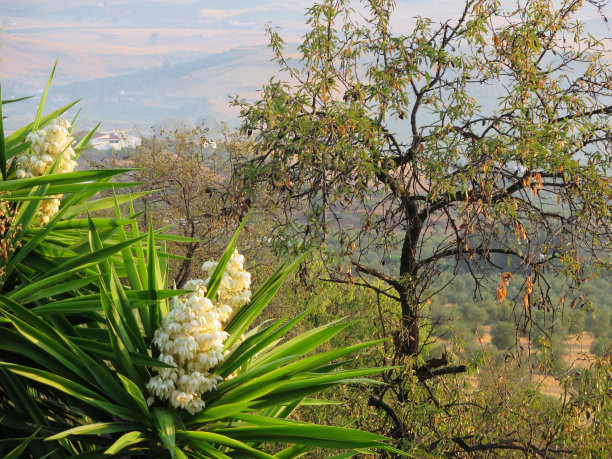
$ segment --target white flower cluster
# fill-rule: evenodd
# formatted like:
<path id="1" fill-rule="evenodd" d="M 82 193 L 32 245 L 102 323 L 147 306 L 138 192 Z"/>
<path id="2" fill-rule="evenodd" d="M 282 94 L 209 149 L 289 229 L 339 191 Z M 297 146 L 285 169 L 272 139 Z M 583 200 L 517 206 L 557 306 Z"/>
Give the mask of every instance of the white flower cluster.
<path id="1" fill-rule="evenodd" d="M 251 274 L 244 270 L 244 256 L 235 251 L 227 264 L 218 289 L 216 301 L 230 308 L 231 312 L 228 320 L 232 318 L 241 307 L 250 301 L 251 295 L 250 287 L 251 281 Z M 207 285 L 213 272 L 217 265 L 217 262 L 209 261 L 202 264 L 202 269 L 207 272 L 208 278 L 203 282 Z"/>
<path id="2" fill-rule="evenodd" d="M 75 160 L 76 154 L 71 146 L 75 139 L 68 133 L 71 126 L 67 120 L 59 118 L 55 120 L 50 126 L 45 129 L 31 132 L 25 139 L 31 142 L 30 149 L 16 158 L 17 163 L 16 178 L 20 179 L 41 176 L 49 169 L 59 155 L 60 158 L 56 173 L 73 172 L 77 164 Z M 38 211 L 38 224 L 45 224 L 59 209 L 61 195 L 54 195 L 49 199 L 43 200 Z"/>
<path id="3" fill-rule="evenodd" d="M 71 146 L 75 139 L 70 135 L 69 130 L 71 126 L 67 120 L 61 118 L 55 120 L 50 126 L 42 130 L 34 131 L 27 135 L 26 140 L 31 142 L 30 150 L 22 154 L 17 159 L 17 167 L 16 178 L 29 178 L 42 175 L 46 172 L 59 155 L 62 155 L 56 171 L 59 173 L 73 171 L 77 164 L 74 160 L 76 155 Z"/>
<path id="4" fill-rule="evenodd" d="M 173 407 L 186 409 L 191 414 L 198 412 L 205 406 L 200 394 L 215 389 L 221 377 L 212 373 L 215 367 L 224 361 L 223 345 L 229 334 L 222 329 L 238 309 L 250 300 L 250 274 L 244 270 L 244 257 L 235 251 L 228 264 L 222 278 L 215 303 L 205 296 L 212 272 L 217 264 L 213 262 L 205 262 L 202 268 L 208 272 L 208 280 L 192 280 L 186 283 L 185 289 L 192 289 L 193 293 L 179 297 L 171 310 L 163 320 L 161 328 L 155 331 L 154 342 L 160 351 L 159 360 L 175 368 L 155 368 L 158 374 L 148 382 L 147 387 L 151 395 L 169 401 Z M 150 397 L 149 402 L 152 403 L 154 399 Z"/>

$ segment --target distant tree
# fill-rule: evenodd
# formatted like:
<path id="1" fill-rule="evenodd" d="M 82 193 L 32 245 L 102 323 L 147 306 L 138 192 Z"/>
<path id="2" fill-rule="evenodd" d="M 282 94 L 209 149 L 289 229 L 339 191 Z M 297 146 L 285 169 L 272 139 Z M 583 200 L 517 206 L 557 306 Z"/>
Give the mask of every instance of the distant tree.
<path id="1" fill-rule="evenodd" d="M 468 303 L 463 303 L 460 307 L 461 318 L 473 326 L 480 325 L 484 325 L 488 323 L 488 315 L 487 311 L 484 307 L 480 307 L 472 302 Z"/>
<path id="2" fill-rule="evenodd" d="M 145 226 L 151 218 L 157 227 L 172 226 L 176 234 L 193 239 L 188 242 L 170 243 L 169 252 L 179 256 L 173 260 L 171 273 L 177 286 L 181 287 L 190 277 L 194 264 L 219 256 L 239 223 L 248 211 L 247 203 L 237 204 L 241 195 L 240 186 L 233 181 L 235 161 L 242 151 L 237 140 L 229 134 L 217 142 L 212 139 L 210 131 L 204 125 L 196 126 L 181 125 L 172 129 L 159 129 L 149 136 L 145 136 L 141 146 L 127 151 L 112 161 L 117 165 L 137 168 L 131 175 L 129 179 L 141 183 L 137 190 L 151 192 L 142 197 L 142 219 Z M 248 231 L 243 234 L 243 242 L 263 237 L 261 231 Z M 240 250 L 253 256 L 249 245 Z"/>
<path id="3" fill-rule="evenodd" d="M 606 309 L 602 309 L 592 312 L 591 317 L 589 331 L 591 331 L 595 337 L 595 338 L 604 337 L 607 335 L 612 335 L 612 315 L 610 311 Z"/>
<path id="4" fill-rule="evenodd" d="M 517 299 L 527 320 L 535 308 L 554 309 L 547 277 L 561 273 L 567 280 L 560 305 L 585 302 L 580 286 L 602 268 L 609 269 L 612 135 L 609 117 L 612 113 L 612 74 L 604 43 L 589 34 L 575 18 L 583 9 L 582 0 L 526 0 L 508 8 L 495 0 L 467 0 L 460 18 L 439 23 L 418 17 L 411 32 L 401 36 L 392 31 L 393 0 L 363 2 L 358 12 L 345 0 L 326 0 L 311 7 L 307 15 L 310 28 L 299 48 L 299 62 L 293 62 L 283 50 L 283 40 L 273 28 L 269 30 L 272 48 L 287 80 L 271 79 L 256 101 L 235 100 L 241 111 L 243 132 L 254 135 L 254 158 L 243 165 L 244 182 L 255 199 L 263 188 L 282 193 L 278 202 L 287 216 L 275 235 L 287 241 L 302 237 L 308 247 L 324 247 L 332 280 L 368 287 L 397 301 L 402 309 L 395 340 L 399 354 L 418 355 L 423 343 L 418 331 L 422 307 L 436 291 L 431 287 L 443 272 L 470 271 L 478 289 L 488 278 L 499 284 L 497 295 L 500 301 L 519 283 Z M 499 94 L 493 106 L 481 106 L 478 96 L 487 88 Z M 399 264 L 382 266 L 392 253 L 399 253 Z M 586 1 L 598 8 L 605 2 Z"/>
<path id="5" fill-rule="evenodd" d="M 590 352 L 598 356 L 608 356 L 612 363 L 612 338 L 608 337 L 602 337 L 594 340 L 590 348 Z"/>
<path id="6" fill-rule="evenodd" d="M 491 331 L 491 342 L 500 350 L 508 350 L 515 342 L 516 338 L 514 329 L 506 322 L 498 322 L 492 326 Z"/>

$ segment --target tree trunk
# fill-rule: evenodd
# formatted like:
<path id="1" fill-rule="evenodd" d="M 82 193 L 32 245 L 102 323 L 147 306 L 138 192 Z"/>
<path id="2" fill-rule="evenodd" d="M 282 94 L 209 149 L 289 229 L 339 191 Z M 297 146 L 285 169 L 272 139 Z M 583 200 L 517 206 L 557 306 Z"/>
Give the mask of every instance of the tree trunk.
<path id="1" fill-rule="evenodd" d="M 178 288 L 182 288 L 187 281 L 191 270 L 192 263 L 191 259 L 199 245 L 199 241 L 194 243 L 189 243 L 188 246 L 186 256 L 189 259 L 183 260 L 183 261 L 177 274 L 175 278 L 175 283 Z"/>
<path id="2" fill-rule="evenodd" d="M 419 351 L 419 304 L 417 292 L 418 288 L 418 269 L 416 257 L 416 250 L 422 227 L 422 223 L 418 215 L 418 208 L 412 200 L 407 199 L 405 203 L 406 215 L 406 230 L 401 254 L 399 276 L 400 285 L 398 289 L 402 313 L 401 328 L 399 335 L 400 351 L 407 355 L 416 355 Z"/>

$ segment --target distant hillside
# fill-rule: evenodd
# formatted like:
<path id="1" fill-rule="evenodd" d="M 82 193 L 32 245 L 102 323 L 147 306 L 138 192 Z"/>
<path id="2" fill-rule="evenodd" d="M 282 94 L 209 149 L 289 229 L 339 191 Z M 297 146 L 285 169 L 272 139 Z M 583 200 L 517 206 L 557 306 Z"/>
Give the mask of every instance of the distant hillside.
<path id="1" fill-rule="evenodd" d="M 265 46 L 235 49 L 225 52 L 174 64 L 167 62 L 160 66 L 120 76 L 100 78 L 52 87 L 46 106 L 49 111 L 79 98 L 83 98 L 79 105 L 88 119 L 88 125 L 100 119 L 105 127 L 147 127 L 167 119 L 185 119 L 196 120 L 204 118 L 219 120 L 229 120 L 233 117 L 228 105 L 228 96 L 238 94 L 248 97 L 255 96 L 257 89 L 274 74 L 275 66 L 270 60 L 271 54 Z M 31 119 L 39 98 L 39 94 L 31 100 L 5 107 L 7 129 L 13 129 Z M 10 81 L 3 85 L 3 96 L 8 98 L 26 95 L 18 82 Z"/>

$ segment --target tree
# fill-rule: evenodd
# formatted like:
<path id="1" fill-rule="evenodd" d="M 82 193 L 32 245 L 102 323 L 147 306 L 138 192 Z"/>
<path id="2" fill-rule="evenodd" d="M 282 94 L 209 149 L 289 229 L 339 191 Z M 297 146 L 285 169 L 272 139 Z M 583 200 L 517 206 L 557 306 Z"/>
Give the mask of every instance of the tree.
<path id="1" fill-rule="evenodd" d="M 514 330 L 510 327 L 508 323 L 501 322 L 497 322 L 491 329 L 491 340 L 494 345 L 500 350 L 508 350 L 515 342 L 515 334 Z"/>
<path id="2" fill-rule="evenodd" d="M 169 252 L 180 255 L 171 262 L 172 277 L 177 286 L 181 287 L 190 278 L 193 266 L 213 257 L 217 257 L 223 252 L 225 245 L 248 210 L 247 204 L 235 205 L 241 191 L 233 179 L 233 168 L 241 153 L 240 144 L 232 134 L 226 133 L 219 141 L 214 141 L 208 128 L 203 125 L 195 126 L 184 125 L 169 129 L 160 129 L 143 139 L 142 145 L 110 159 L 113 166 L 128 166 L 138 168 L 126 176 L 126 180 L 140 182 L 132 191 L 144 191 L 150 193 L 143 196 L 137 206 L 144 209 L 141 220 L 144 228 L 151 219 L 157 227 L 172 225 L 176 234 L 192 239 L 188 241 L 169 242 Z M 262 244 L 250 243 L 262 237 L 261 224 L 245 235 L 249 246 L 257 248 Z M 252 259 L 255 255 L 254 251 L 246 249 L 246 253 Z"/>
<path id="3" fill-rule="evenodd" d="M 434 282 L 444 273 L 470 272 L 478 290 L 489 280 L 498 284 L 497 296 L 500 301 L 511 283 L 526 320 L 534 309 L 556 309 L 546 278 L 560 273 L 568 278 L 566 290 L 559 293 L 561 305 L 586 301 L 580 288 L 592 275 L 609 268 L 610 220 L 612 131 L 609 121 L 612 74 L 603 42 L 590 35 L 575 18 L 584 7 L 581 0 L 544 1 L 528 0 L 508 9 L 495 0 L 466 0 L 461 17 L 438 24 L 418 17 L 410 34 L 396 35 L 391 28 L 393 0 L 363 2 L 361 12 L 352 8 L 348 0 L 325 0 L 308 10 L 309 30 L 298 50 L 301 59 L 296 64 L 285 54 L 283 41 L 275 29 L 269 28 L 271 46 L 287 80 L 271 79 L 257 101 L 234 100 L 241 110 L 243 132 L 253 135 L 254 157 L 241 169 L 254 197 L 265 186 L 282 194 L 279 201 L 288 216 L 277 235 L 288 240 L 297 237 L 327 253 L 330 280 L 368 287 L 399 302 L 401 317 L 395 340 L 399 354 L 418 355 L 424 342 L 418 334 L 422 306 L 442 287 Z M 481 105 L 478 97 L 486 87 L 498 93 L 494 105 Z M 387 261 L 395 255 L 400 259 L 394 267 Z M 605 3 L 593 0 L 587 4 L 600 8 Z"/>

